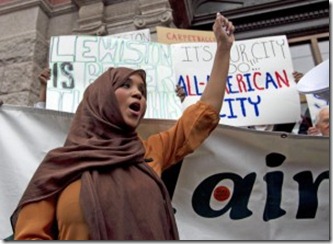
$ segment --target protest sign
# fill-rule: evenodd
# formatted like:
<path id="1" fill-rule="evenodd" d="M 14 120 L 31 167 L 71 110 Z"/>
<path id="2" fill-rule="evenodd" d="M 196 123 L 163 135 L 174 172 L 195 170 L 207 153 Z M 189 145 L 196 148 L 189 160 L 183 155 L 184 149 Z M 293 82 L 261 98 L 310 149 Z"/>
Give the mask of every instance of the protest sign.
<path id="1" fill-rule="evenodd" d="M 153 42 L 143 42 L 106 36 L 102 37 L 92 36 L 60 36 L 51 38 L 50 51 L 51 82 L 48 82 L 46 107 L 49 109 L 70 112 L 75 112 L 78 105 L 82 98 L 85 88 L 101 74 L 110 67 L 124 66 L 136 69 L 140 68 L 145 70 L 147 74 L 147 99 L 148 103 L 145 118 L 158 118 L 171 119 L 178 118 L 181 113 L 181 107 L 179 98 L 175 95 L 175 82 L 171 56 L 171 51 L 169 46 Z"/>
<path id="2" fill-rule="evenodd" d="M 221 118 L 220 123 L 237 126 L 273 124 L 296 122 L 300 115 L 300 106 L 299 95 L 294 80 L 292 76 L 293 68 L 287 40 L 285 36 L 276 36 L 235 42 L 231 50 L 231 59 L 227 81 L 224 104 L 220 113 Z M 216 45 L 209 43 L 187 43 L 185 44 L 172 44 L 172 55 L 174 59 L 175 70 L 178 84 L 185 88 L 186 98 L 184 102 L 184 107 L 186 107 L 199 99 L 209 79 L 210 71 L 207 67 L 212 67 Z"/>

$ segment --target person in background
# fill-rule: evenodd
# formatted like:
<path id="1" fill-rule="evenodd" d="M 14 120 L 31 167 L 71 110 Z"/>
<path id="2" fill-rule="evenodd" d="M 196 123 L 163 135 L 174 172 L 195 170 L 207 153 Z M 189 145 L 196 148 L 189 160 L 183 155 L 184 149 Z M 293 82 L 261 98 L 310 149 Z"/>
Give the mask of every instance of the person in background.
<path id="1" fill-rule="evenodd" d="M 181 104 L 184 100 L 186 95 L 185 94 L 184 88 L 181 86 L 177 84 L 176 87 L 175 91 L 178 97 L 180 98 L 181 102 Z"/>
<path id="2" fill-rule="evenodd" d="M 39 99 L 37 103 L 34 104 L 34 107 L 37 108 L 45 109 L 46 107 L 46 97 L 47 87 L 47 83 L 50 78 L 50 73 L 51 71 L 49 67 L 43 69 L 38 78 L 38 79 L 40 83 Z"/>
<path id="3" fill-rule="evenodd" d="M 311 127 L 309 127 L 307 135 L 319 136 L 330 136 L 330 132 L 329 111 L 329 106 L 325 106 L 321 108 L 317 114 L 315 120 L 315 126 Z"/>
<path id="4" fill-rule="evenodd" d="M 297 134 L 308 134 L 308 129 L 313 126 L 311 117 L 309 108 L 307 107 L 304 113 L 304 115 L 301 115 L 301 118 L 299 122 L 298 121 L 299 125 L 298 129 Z"/>
<path id="5" fill-rule="evenodd" d="M 294 79 L 297 84 L 298 82 L 301 78 L 302 78 L 304 74 L 300 72 L 296 71 L 295 70 L 292 74 Z"/>
<path id="6" fill-rule="evenodd" d="M 230 50 L 235 38 L 233 24 L 218 12 L 213 27 L 217 46 L 209 81 L 199 101 L 187 108 L 171 128 L 142 140 L 136 130 L 145 114 L 146 106 L 146 74 L 144 70 L 135 70 L 123 67 L 110 68 L 88 86 L 74 116 L 64 146 L 49 151 L 35 172 L 11 218 L 15 240 L 49 240 L 53 239 L 66 240 L 178 240 L 179 236 L 169 195 L 161 177 L 162 172 L 198 148 L 217 126 L 220 119 L 219 114 L 223 102 L 230 60 Z"/>
<path id="7" fill-rule="evenodd" d="M 308 128 L 312 126 L 312 122 L 310 114 L 309 108 L 307 107 L 304 113 L 304 115 L 301 114 L 301 116 L 300 120 L 295 126 L 297 130 L 297 125 L 298 127 L 297 134 L 307 134 L 308 130 Z M 296 71 L 293 72 L 293 77 L 296 83 L 298 83 L 301 78 L 302 78 L 304 74 L 300 72 Z"/>

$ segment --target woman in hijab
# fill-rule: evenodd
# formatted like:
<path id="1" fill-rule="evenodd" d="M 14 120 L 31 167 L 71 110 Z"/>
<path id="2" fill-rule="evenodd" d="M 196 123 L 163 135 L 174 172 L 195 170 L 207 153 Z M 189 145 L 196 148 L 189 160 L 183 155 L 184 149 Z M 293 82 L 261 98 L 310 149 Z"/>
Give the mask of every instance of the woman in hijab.
<path id="1" fill-rule="evenodd" d="M 92 83 L 88 87 L 74 117 L 64 146 L 50 150 L 36 171 L 11 218 L 15 240 L 179 240 L 178 232 L 170 199 L 167 190 L 160 177 L 164 170 L 194 151 L 209 135 L 219 122 L 219 114 L 223 100 L 230 59 L 230 50 L 234 40 L 234 25 L 218 12 L 213 28 L 217 42 L 215 57 L 209 81 L 200 100 L 186 109 L 180 119 L 168 130 L 141 140 L 136 131 L 145 113 L 146 107 L 146 75 L 144 70 L 135 70 L 128 68 L 110 68 Z"/>

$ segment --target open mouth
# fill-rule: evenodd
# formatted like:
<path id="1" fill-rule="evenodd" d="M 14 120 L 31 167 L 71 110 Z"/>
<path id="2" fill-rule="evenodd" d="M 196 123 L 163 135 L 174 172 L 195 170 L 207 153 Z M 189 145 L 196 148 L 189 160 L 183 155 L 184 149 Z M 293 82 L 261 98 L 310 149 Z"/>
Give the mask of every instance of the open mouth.
<path id="1" fill-rule="evenodd" d="M 141 107 L 140 103 L 136 102 L 135 102 L 131 104 L 130 104 L 129 108 L 134 111 L 137 112 L 139 112 L 141 108 Z"/>

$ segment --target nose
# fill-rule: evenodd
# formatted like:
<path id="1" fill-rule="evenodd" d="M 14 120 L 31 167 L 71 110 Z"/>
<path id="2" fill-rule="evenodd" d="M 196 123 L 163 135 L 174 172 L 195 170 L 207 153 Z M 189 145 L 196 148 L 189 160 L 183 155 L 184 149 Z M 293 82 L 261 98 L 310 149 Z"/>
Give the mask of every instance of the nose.
<path id="1" fill-rule="evenodd" d="M 137 88 L 133 88 L 132 93 L 131 95 L 136 98 L 140 100 L 141 99 L 143 95 L 139 89 Z"/>

